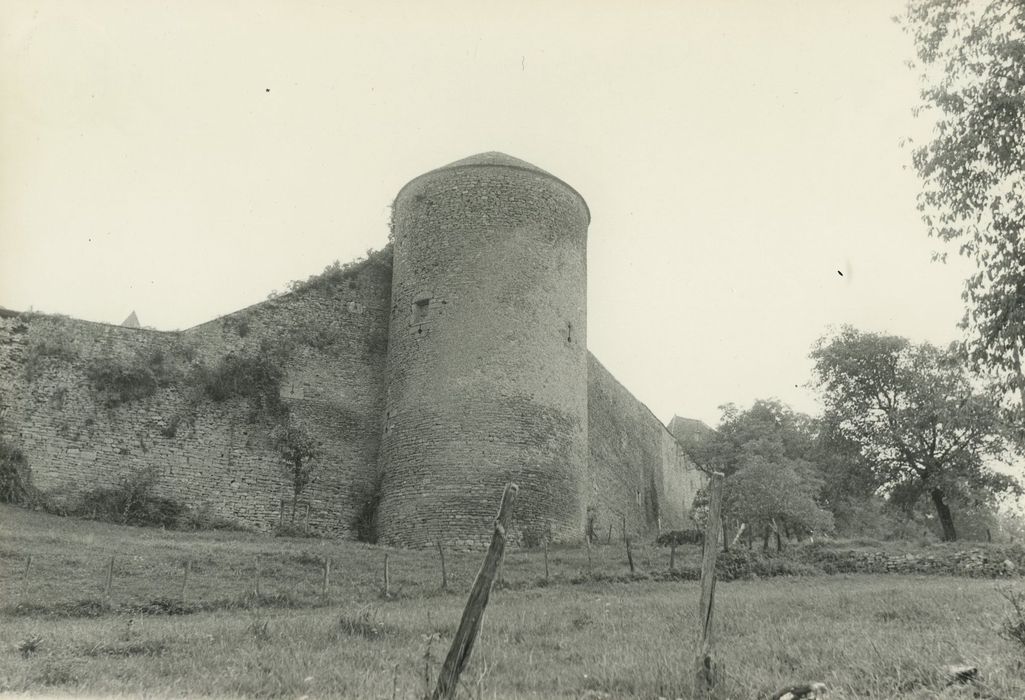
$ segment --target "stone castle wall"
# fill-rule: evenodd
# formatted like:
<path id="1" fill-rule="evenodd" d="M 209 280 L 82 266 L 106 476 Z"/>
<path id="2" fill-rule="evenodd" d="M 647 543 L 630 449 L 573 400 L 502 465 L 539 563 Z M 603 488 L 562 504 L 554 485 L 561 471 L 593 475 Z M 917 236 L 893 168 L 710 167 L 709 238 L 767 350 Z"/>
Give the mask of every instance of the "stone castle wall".
<path id="1" fill-rule="evenodd" d="M 322 443 L 317 479 L 299 498 L 299 510 L 305 520 L 307 504 L 311 531 L 350 536 L 354 520 L 376 487 L 376 470 L 390 286 L 390 261 L 386 256 L 343 280 L 282 296 L 182 332 L 170 333 L 28 314 L 0 319 L 0 437 L 26 452 L 36 487 L 59 500 L 70 501 L 90 490 L 115 487 L 125 476 L 152 472 L 155 494 L 258 529 L 270 529 L 278 523 L 284 498 L 289 517 L 293 495 L 284 462 L 268 438 L 269 426 L 253 414 L 247 400 L 234 398 L 219 403 L 203 396 L 193 380 L 199 367 L 215 367 L 225 355 L 255 353 L 263 342 L 292 338 L 280 394 L 295 419 L 305 424 Z M 90 378 L 88 369 L 104 358 L 115 358 L 119 365 L 150 365 L 158 352 L 173 379 L 150 395 L 113 406 Z"/>
<path id="2" fill-rule="evenodd" d="M 294 505 L 312 532 L 351 537 L 370 523 L 386 543 L 420 546 L 439 541 L 468 546 L 487 542 L 504 483 L 519 483 L 513 541 L 579 540 L 588 528 L 604 537 L 610 524 L 636 534 L 683 527 L 701 478 L 662 423 L 586 350 L 586 203 L 570 186 L 524 162 L 491 152 L 419 176 L 402 190 L 394 204 L 393 245 L 358 265 L 325 273 L 292 292 L 181 332 L 162 332 L 29 314 L 0 314 L 0 439 L 24 450 L 37 487 L 52 498 L 71 502 L 93 489 L 112 488 L 131 475 L 151 474 L 156 495 L 253 528 L 270 531 Z M 272 357 L 285 376 L 273 389 L 288 412 L 271 419 L 244 398 L 216 397 L 205 382 L 233 358 Z M 283 419 L 303 426 L 319 443 L 314 482 L 294 500 L 286 462 L 270 436 Z M 142 367 L 159 385 L 119 402 L 95 380 L 96 367 Z"/>
<path id="3" fill-rule="evenodd" d="M 659 529 L 668 530 L 685 528 L 694 496 L 703 482 L 703 476 L 681 451 L 675 439 L 658 419 L 620 383 L 608 371 L 592 354 L 588 356 L 588 386 L 590 474 L 590 502 L 589 519 L 595 536 L 606 537 L 611 524 L 615 537 L 621 533 L 624 517 L 627 533 L 645 533 Z"/>

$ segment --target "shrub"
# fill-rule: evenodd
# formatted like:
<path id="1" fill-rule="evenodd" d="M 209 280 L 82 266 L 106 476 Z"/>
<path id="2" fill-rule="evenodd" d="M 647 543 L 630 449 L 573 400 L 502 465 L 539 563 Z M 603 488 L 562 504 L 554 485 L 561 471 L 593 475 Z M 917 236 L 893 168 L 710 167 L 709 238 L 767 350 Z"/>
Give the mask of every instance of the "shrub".
<path id="1" fill-rule="evenodd" d="M 196 508 L 185 508 L 176 521 L 174 527 L 180 530 L 219 530 L 242 531 L 247 529 L 238 522 L 215 513 L 209 504 L 204 504 Z"/>
<path id="2" fill-rule="evenodd" d="M 532 527 L 525 527 L 521 529 L 521 543 L 524 548 L 531 549 L 536 549 L 542 547 L 547 538 L 547 529 L 539 525 Z"/>
<path id="3" fill-rule="evenodd" d="M 303 424 L 289 417 L 271 430 L 270 437 L 275 446 L 288 465 L 285 471 L 291 483 L 293 494 L 291 519 L 294 523 L 298 498 L 316 478 L 316 460 L 320 453 L 320 444 L 306 428 Z"/>
<path id="4" fill-rule="evenodd" d="M 369 605 L 361 607 L 354 615 L 342 615 L 338 622 L 338 631 L 341 635 L 366 639 L 371 639 L 379 637 L 389 631 L 386 625 L 381 622 L 379 609 Z"/>
<path id="5" fill-rule="evenodd" d="M 104 357 L 91 360 L 86 369 L 86 373 L 94 389 L 102 398 L 104 405 L 109 408 L 154 395 L 159 388 L 170 385 L 178 376 L 171 359 L 161 350 L 155 350 L 147 353 L 139 352 L 127 360 L 114 357 Z"/>
<path id="6" fill-rule="evenodd" d="M 260 415 L 276 417 L 287 411 L 280 397 L 281 383 L 284 373 L 282 367 L 285 351 L 263 343 L 257 352 L 252 354 L 229 353 L 215 368 L 199 368 L 198 382 L 210 399 L 220 402 L 235 398 L 244 398 L 249 401 L 254 418 Z"/>
<path id="7" fill-rule="evenodd" d="M 11 446 L 0 439 L 0 502 L 21 505 L 28 505 L 33 498 L 34 492 L 28 460 L 20 449 Z"/>
<path id="8" fill-rule="evenodd" d="M 124 525 L 130 525 L 175 528 L 186 511 L 182 504 L 152 494 L 154 475 L 149 471 L 142 471 L 123 478 L 119 484 L 113 488 L 95 489 L 83 494 L 72 510 L 71 514 Z"/>
<path id="9" fill-rule="evenodd" d="M 354 280 L 357 275 L 364 270 L 373 267 L 378 267 L 390 271 L 392 264 L 392 247 L 389 243 L 381 251 L 368 250 L 365 258 L 361 258 L 343 265 L 336 261 L 326 267 L 322 273 L 311 276 L 305 280 L 296 280 L 288 283 L 288 292 L 297 293 L 312 290 L 329 290 L 338 286 L 343 282 Z"/>
<path id="10" fill-rule="evenodd" d="M 767 577 L 801 575 L 813 575 L 822 573 L 821 569 L 813 565 L 796 561 L 785 556 L 772 556 L 767 554 L 745 550 L 731 550 L 718 553 L 716 564 L 716 571 L 720 580 L 726 581 L 754 577 Z"/>
<path id="11" fill-rule="evenodd" d="M 172 438 L 176 436 L 180 425 L 182 421 L 182 415 L 174 415 L 160 431 L 162 436 L 168 438 Z"/>
<path id="12" fill-rule="evenodd" d="M 308 531 L 303 525 L 292 522 L 285 522 L 276 526 L 273 534 L 277 537 L 304 538 L 313 538 L 318 536 Z"/>
<path id="13" fill-rule="evenodd" d="M 1000 593 L 1012 605 L 1012 612 L 1002 625 L 1001 634 L 1004 638 L 1025 648 L 1025 592 L 1006 590 Z"/>
<path id="14" fill-rule="evenodd" d="M 663 533 L 657 539 L 657 544 L 661 546 L 665 546 L 691 544 L 701 545 L 704 541 L 704 532 L 696 528 L 689 528 L 691 529 L 676 530 Z"/>
<path id="15" fill-rule="evenodd" d="M 73 337 L 65 323 L 67 317 L 59 316 L 45 316 L 23 315 L 22 318 L 31 322 L 27 325 L 19 328 L 27 328 L 28 336 L 27 352 L 25 360 L 26 372 L 33 378 L 43 358 L 50 358 L 67 361 L 72 361 L 78 357 L 79 353 Z"/>

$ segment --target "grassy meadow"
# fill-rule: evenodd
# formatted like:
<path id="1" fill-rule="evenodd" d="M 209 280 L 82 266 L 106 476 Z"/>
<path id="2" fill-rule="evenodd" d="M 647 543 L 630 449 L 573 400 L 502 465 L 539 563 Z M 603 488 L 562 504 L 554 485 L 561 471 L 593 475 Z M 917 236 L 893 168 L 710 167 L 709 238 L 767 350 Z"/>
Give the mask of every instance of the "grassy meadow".
<path id="1" fill-rule="evenodd" d="M 270 537 L 238 532 L 187 533 L 123 527 L 56 517 L 0 505 L 0 694 L 99 696 L 420 698 L 433 682 L 453 634 L 481 553 L 446 552 L 448 590 L 442 590 L 438 551 L 407 551 L 348 542 Z M 719 583 L 717 594 L 718 655 L 725 669 L 724 698 L 764 698 L 785 685 L 814 679 L 828 684 L 831 698 L 1025 698 L 1025 650 L 998 634 L 1011 609 L 999 592 L 1022 582 L 934 576 L 844 575 L 793 577 Z M 474 698 L 688 698 L 697 624 L 698 584 L 692 581 L 630 580 L 622 543 L 592 547 L 591 574 L 585 548 L 552 548 L 547 583 L 543 551 L 511 550 L 503 568 L 503 585 L 493 594 L 479 641 L 463 679 L 462 697 Z M 980 667 L 980 682 L 947 688 L 939 666 L 962 661 Z M 668 549 L 641 545 L 633 551 L 638 570 L 654 572 L 668 568 Z M 700 552 L 691 547 L 678 549 L 677 562 L 694 564 Z M 388 554 L 390 596 L 382 596 L 384 554 Z M 324 593 L 323 558 L 331 559 L 330 585 Z M 110 557 L 115 556 L 109 598 L 104 594 Z M 184 601 L 181 593 L 186 560 L 191 563 Z"/>

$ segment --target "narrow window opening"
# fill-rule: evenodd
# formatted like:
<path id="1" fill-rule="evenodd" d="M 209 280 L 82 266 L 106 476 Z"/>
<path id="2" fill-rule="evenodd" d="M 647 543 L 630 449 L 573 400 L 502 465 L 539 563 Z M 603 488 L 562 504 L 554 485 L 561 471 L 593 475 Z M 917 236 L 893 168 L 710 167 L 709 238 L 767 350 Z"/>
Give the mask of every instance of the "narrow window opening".
<path id="1" fill-rule="evenodd" d="M 412 320 L 413 324 L 420 324 L 425 322 L 430 303 L 430 299 L 419 299 L 414 303 L 412 311 L 413 312 L 413 316 Z"/>

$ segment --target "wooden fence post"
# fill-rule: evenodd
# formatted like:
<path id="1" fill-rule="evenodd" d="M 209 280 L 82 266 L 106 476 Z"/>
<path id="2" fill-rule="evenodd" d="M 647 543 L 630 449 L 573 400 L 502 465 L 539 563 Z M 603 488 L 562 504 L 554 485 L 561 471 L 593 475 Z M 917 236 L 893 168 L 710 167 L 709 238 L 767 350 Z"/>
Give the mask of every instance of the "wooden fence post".
<path id="1" fill-rule="evenodd" d="M 631 573 L 634 573 L 635 569 L 634 563 L 632 555 L 630 539 L 624 535 L 624 539 L 626 548 L 626 552 L 629 566 Z"/>
<path id="2" fill-rule="evenodd" d="M 22 596 L 27 592 L 28 584 L 28 578 L 31 567 L 32 561 L 32 555 L 28 554 L 22 578 Z"/>
<path id="3" fill-rule="evenodd" d="M 111 594 L 113 571 L 115 556 L 112 555 L 108 564 L 104 590 L 104 596 L 106 604 L 109 606 L 111 602 Z"/>
<path id="4" fill-rule="evenodd" d="M 304 526 L 304 534 L 309 534 L 309 523 L 310 509 L 310 505 L 308 502 L 305 507 Z"/>
<path id="5" fill-rule="evenodd" d="M 587 553 L 588 567 L 588 573 L 591 574 L 592 572 L 592 561 L 591 540 L 589 535 L 585 539 Z"/>
<path id="6" fill-rule="evenodd" d="M 675 540 L 675 538 L 670 547 L 670 555 L 669 570 L 673 572 L 675 565 L 675 557 L 677 545 Z"/>
<path id="7" fill-rule="evenodd" d="M 609 527 L 607 539 L 607 545 L 611 543 L 611 540 L 613 528 L 614 524 L 610 522 Z"/>
<path id="8" fill-rule="evenodd" d="M 330 559 L 324 556 L 323 569 L 322 596 L 327 596 L 330 584 Z"/>
<path id="9" fill-rule="evenodd" d="M 457 631 L 438 677 L 432 700 L 450 700 L 455 697 L 460 674 L 466 666 L 479 633 L 483 614 L 489 600 L 499 565 L 503 559 L 506 542 L 506 534 L 511 522 L 513 504 L 519 488 L 511 483 L 505 487 L 490 546 L 474 582 Z"/>
<path id="10" fill-rule="evenodd" d="M 447 588 L 447 573 L 443 547 L 440 537 L 437 542 L 437 546 L 439 553 L 441 566 L 442 580 L 441 589 L 446 592 Z"/>
<path id="11" fill-rule="evenodd" d="M 389 560 L 389 556 L 387 552 L 385 552 L 383 566 L 383 583 L 382 598 L 390 598 L 390 581 Z"/>
<path id="12" fill-rule="evenodd" d="M 255 558 L 255 593 L 258 599 L 261 595 L 261 574 L 260 559 L 258 554 Z"/>
<path id="13" fill-rule="evenodd" d="M 720 513 L 721 509 L 723 473 L 715 472 L 710 475 L 710 502 L 706 524 L 701 573 L 701 595 L 699 611 L 700 639 L 695 663 L 694 692 L 693 697 L 699 700 L 714 697 L 715 689 L 722 675 L 722 668 L 714 658 L 713 612 L 716 577 L 715 566 L 720 544 L 719 539 L 721 531 Z"/>
<path id="14" fill-rule="evenodd" d="M 181 594 L 180 596 L 183 606 L 187 604 L 187 590 L 189 575 L 191 567 L 191 560 L 187 559 L 184 564 L 183 569 L 183 578 L 181 588 Z"/>
<path id="15" fill-rule="evenodd" d="M 279 523 L 278 525 L 279 529 L 283 528 L 283 522 L 285 507 L 285 499 L 280 499 L 279 506 Z"/>

